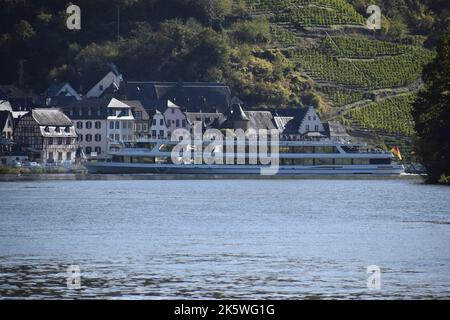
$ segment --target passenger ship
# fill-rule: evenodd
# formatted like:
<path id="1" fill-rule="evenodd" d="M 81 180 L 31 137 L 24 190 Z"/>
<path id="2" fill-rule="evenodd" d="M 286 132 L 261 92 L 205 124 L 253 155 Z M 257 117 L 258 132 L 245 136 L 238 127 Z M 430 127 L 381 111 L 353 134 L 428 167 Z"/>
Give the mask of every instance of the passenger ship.
<path id="1" fill-rule="evenodd" d="M 90 173 L 138 174 L 184 174 L 207 175 L 261 175 L 269 166 L 266 162 L 262 165 L 257 153 L 251 153 L 254 149 L 251 142 L 247 141 L 240 145 L 237 141 L 232 151 L 227 153 L 226 147 L 216 146 L 215 155 L 223 155 L 223 164 L 199 164 L 194 159 L 202 152 L 197 152 L 192 147 L 190 159 L 179 164 L 172 163 L 172 149 L 180 142 L 176 141 L 154 139 L 149 139 L 145 141 L 119 144 L 109 150 L 112 159 L 101 161 L 89 161 L 84 164 Z M 278 152 L 278 166 L 271 174 L 287 176 L 308 175 L 397 175 L 404 173 L 404 165 L 395 162 L 393 154 L 389 152 L 369 150 L 365 145 L 345 142 L 341 142 L 330 139 L 320 139 L 322 140 L 298 141 L 277 140 Z M 275 159 L 271 152 L 275 150 L 269 143 L 268 152 L 268 159 Z M 201 146 L 206 147 L 207 143 L 202 142 Z M 243 157 L 242 161 L 238 161 L 238 156 Z M 245 149 L 245 154 L 238 153 Z"/>

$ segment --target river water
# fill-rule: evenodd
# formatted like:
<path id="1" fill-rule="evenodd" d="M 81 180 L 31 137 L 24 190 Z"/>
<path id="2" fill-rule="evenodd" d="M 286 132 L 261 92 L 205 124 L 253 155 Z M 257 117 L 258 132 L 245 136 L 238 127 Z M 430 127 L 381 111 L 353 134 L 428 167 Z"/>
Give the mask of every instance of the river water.
<path id="1" fill-rule="evenodd" d="M 245 180 L 119 181 L 56 181 L 0 182 L 0 298 L 94 298 L 147 299 L 188 298 L 311 299 L 450 298 L 450 188 L 426 185 L 414 180 Z M 368 289 L 366 268 L 372 265 L 380 267 L 380 289 Z M 71 265 L 78 265 L 82 274 L 70 276 L 66 269 Z"/>

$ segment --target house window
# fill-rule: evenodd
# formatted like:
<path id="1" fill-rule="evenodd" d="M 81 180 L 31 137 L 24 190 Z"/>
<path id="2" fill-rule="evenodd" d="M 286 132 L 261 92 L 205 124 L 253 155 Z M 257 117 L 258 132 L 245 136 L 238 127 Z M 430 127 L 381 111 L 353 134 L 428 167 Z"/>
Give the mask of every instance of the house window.
<path id="1" fill-rule="evenodd" d="M 120 140 L 120 135 L 119 134 L 115 134 L 115 140 L 118 141 Z"/>
<path id="2" fill-rule="evenodd" d="M 186 121 L 184 120 L 182 120 L 182 127 L 186 127 Z"/>
<path id="3" fill-rule="evenodd" d="M 86 140 L 87 142 L 91 142 L 92 140 L 92 135 L 91 134 L 87 134 L 86 136 Z"/>
<path id="4" fill-rule="evenodd" d="M 109 127 L 112 131 L 114 128 L 114 122 L 110 122 L 109 125 Z"/>
<path id="5" fill-rule="evenodd" d="M 101 122 L 100 121 L 96 121 L 95 124 L 95 128 L 97 129 L 101 129 Z"/>
<path id="6" fill-rule="evenodd" d="M 176 119 L 176 127 L 179 127 L 179 119 Z"/>
<path id="7" fill-rule="evenodd" d="M 85 150 L 87 155 L 90 155 L 92 151 L 92 148 L 90 147 L 86 147 Z"/>
<path id="8" fill-rule="evenodd" d="M 95 141 L 99 142 L 100 140 L 101 142 L 101 134 L 96 134 L 95 137 Z"/>
<path id="9" fill-rule="evenodd" d="M 308 120 L 311 121 L 311 116 L 308 116 Z"/>
<path id="10" fill-rule="evenodd" d="M 310 129 L 309 125 L 306 125 L 306 131 L 309 131 Z"/>
<path id="11" fill-rule="evenodd" d="M 163 137 L 164 137 L 164 130 L 160 130 L 159 133 L 160 136 Z"/>
<path id="12" fill-rule="evenodd" d="M 152 136 L 155 137 L 156 137 L 157 134 L 157 130 L 152 130 Z"/>
<path id="13" fill-rule="evenodd" d="M 58 138 L 58 145 L 62 145 L 62 138 Z"/>
<path id="14" fill-rule="evenodd" d="M 175 109 L 173 107 L 171 110 L 172 114 L 176 113 L 175 112 Z"/>
<path id="15" fill-rule="evenodd" d="M 69 145 L 71 144 L 72 140 L 71 138 L 67 138 L 66 140 L 66 144 Z"/>
<path id="16" fill-rule="evenodd" d="M 80 121 L 78 121 L 76 125 L 77 125 L 77 129 L 82 129 L 83 127 L 83 123 Z"/>
<path id="17" fill-rule="evenodd" d="M 161 126 L 164 125 L 164 120 L 162 119 L 160 119 L 160 124 Z"/>
<path id="18" fill-rule="evenodd" d="M 63 159 L 63 153 L 62 152 L 58 152 L 58 161 L 62 161 Z"/>
<path id="19" fill-rule="evenodd" d="M 48 144 L 51 145 L 53 144 L 53 139 L 52 138 L 48 138 Z"/>
<path id="20" fill-rule="evenodd" d="M 91 129 L 92 127 L 92 122 L 91 121 L 87 121 L 86 124 L 86 129 Z"/>
<path id="21" fill-rule="evenodd" d="M 53 160 L 53 152 L 48 152 L 48 160 Z"/>
<path id="22" fill-rule="evenodd" d="M 80 142 L 84 141 L 83 140 L 83 135 L 78 135 L 77 140 Z"/>
<path id="23" fill-rule="evenodd" d="M 147 132 L 147 126 L 144 122 L 142 125 L 142 131 Z"/>
<path id="24" fill-rule="evenodd" d="M 110 140 L 114 140 L 114 134 L 110 134 L 110 137 L 109 135 Z"/>
<path id="25" fill-rule="evenodd" d="M 102 153 L 101 152 L 101 147 L 95 147 L 95 152 L 98 154 Z"/>
<path id="26" fill-rule="evenodd" d="M 115 128 L 116 130 L 120 129 L 120 123 L 121 122 L 117 121 L 115 123 Z"/>
<path id="27" fill-rule="evenodd" d="M 156 125 L 156 119 L 153 119 L 152 125 Z"/>
<path id="28" fill-rule="evenodd" d="M 317 125 L 315 125 L 315 131 L 318 132 L 319 130 L 319 126 Z"/>
<path id="29" fill-rule="evenodd" d="M 314 122 L 316 120 L 316 116 L 314 116 L 313 118 Z"/>
<path id="30" fill-rule="evenodd" d="M 72 153 L 71 152 L 67 152 L 66 155 L 66 160 L 72 160 Z"/>

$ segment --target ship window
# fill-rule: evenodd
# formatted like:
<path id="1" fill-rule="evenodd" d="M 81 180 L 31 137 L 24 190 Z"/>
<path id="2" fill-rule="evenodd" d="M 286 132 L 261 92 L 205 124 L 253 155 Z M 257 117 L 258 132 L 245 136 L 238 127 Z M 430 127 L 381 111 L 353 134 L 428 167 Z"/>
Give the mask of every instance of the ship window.
<path id="1" fill-rule="evenodd" d="M 302 158 L 300 159 L 293 159 L 294 166 L 295 165 L 314 165 L 314 160 L 311 158 Z"/>
<path id="2" fill-rule="evenodd" d="M 357 158 L 353 159 L 353 164 L 356 165 L 368 165 L 370 162 L 370 160 L 365 158 Z"/>
<path id="3" fill-rule="evenodd" d="M 391 164 L 391 159 L 389 158 L 381 158 L 377 159 L 370 159 L 370 164 L 382 165 L 385 164 Z"/>
<path id="4" fill-rule="evenodd" d="M 351 159 L 347 158 L 336 158 L 335 161 L 335 165 L 351 165 Z"/>
<path id="5" fill-rule="evenodd" d="M 332 165 L 333 163 L 333 159 L 329 158 L 318 158 L 316 159 L 315 160 L 315 165 Z"/>

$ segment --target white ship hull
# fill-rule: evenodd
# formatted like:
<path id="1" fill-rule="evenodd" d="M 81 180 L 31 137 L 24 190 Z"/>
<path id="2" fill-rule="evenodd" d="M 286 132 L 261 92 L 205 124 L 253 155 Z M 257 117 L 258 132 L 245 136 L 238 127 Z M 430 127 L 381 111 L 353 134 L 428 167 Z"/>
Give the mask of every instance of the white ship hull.
<path id="1" fill-rule="evenodd" d="M 89 162 L 84 165 L 90 173 L 96 173 L 131 174 L 135 173 L 164 174 L 231 174 L 254 175 L 261 175 L 262 166 L 254 165 L 185 165 L 163 164 L 128 163 L 112 162 Z M 404 169 L 403 165 L 391 164 L 393 165 L 318 165 L 314 166 L 288 165 L 280 166 L 275 175 L 338 175 L 343 174 L 347 175 L 352 174 L 377 175 L 398 175 L 404 173 Z"/>

